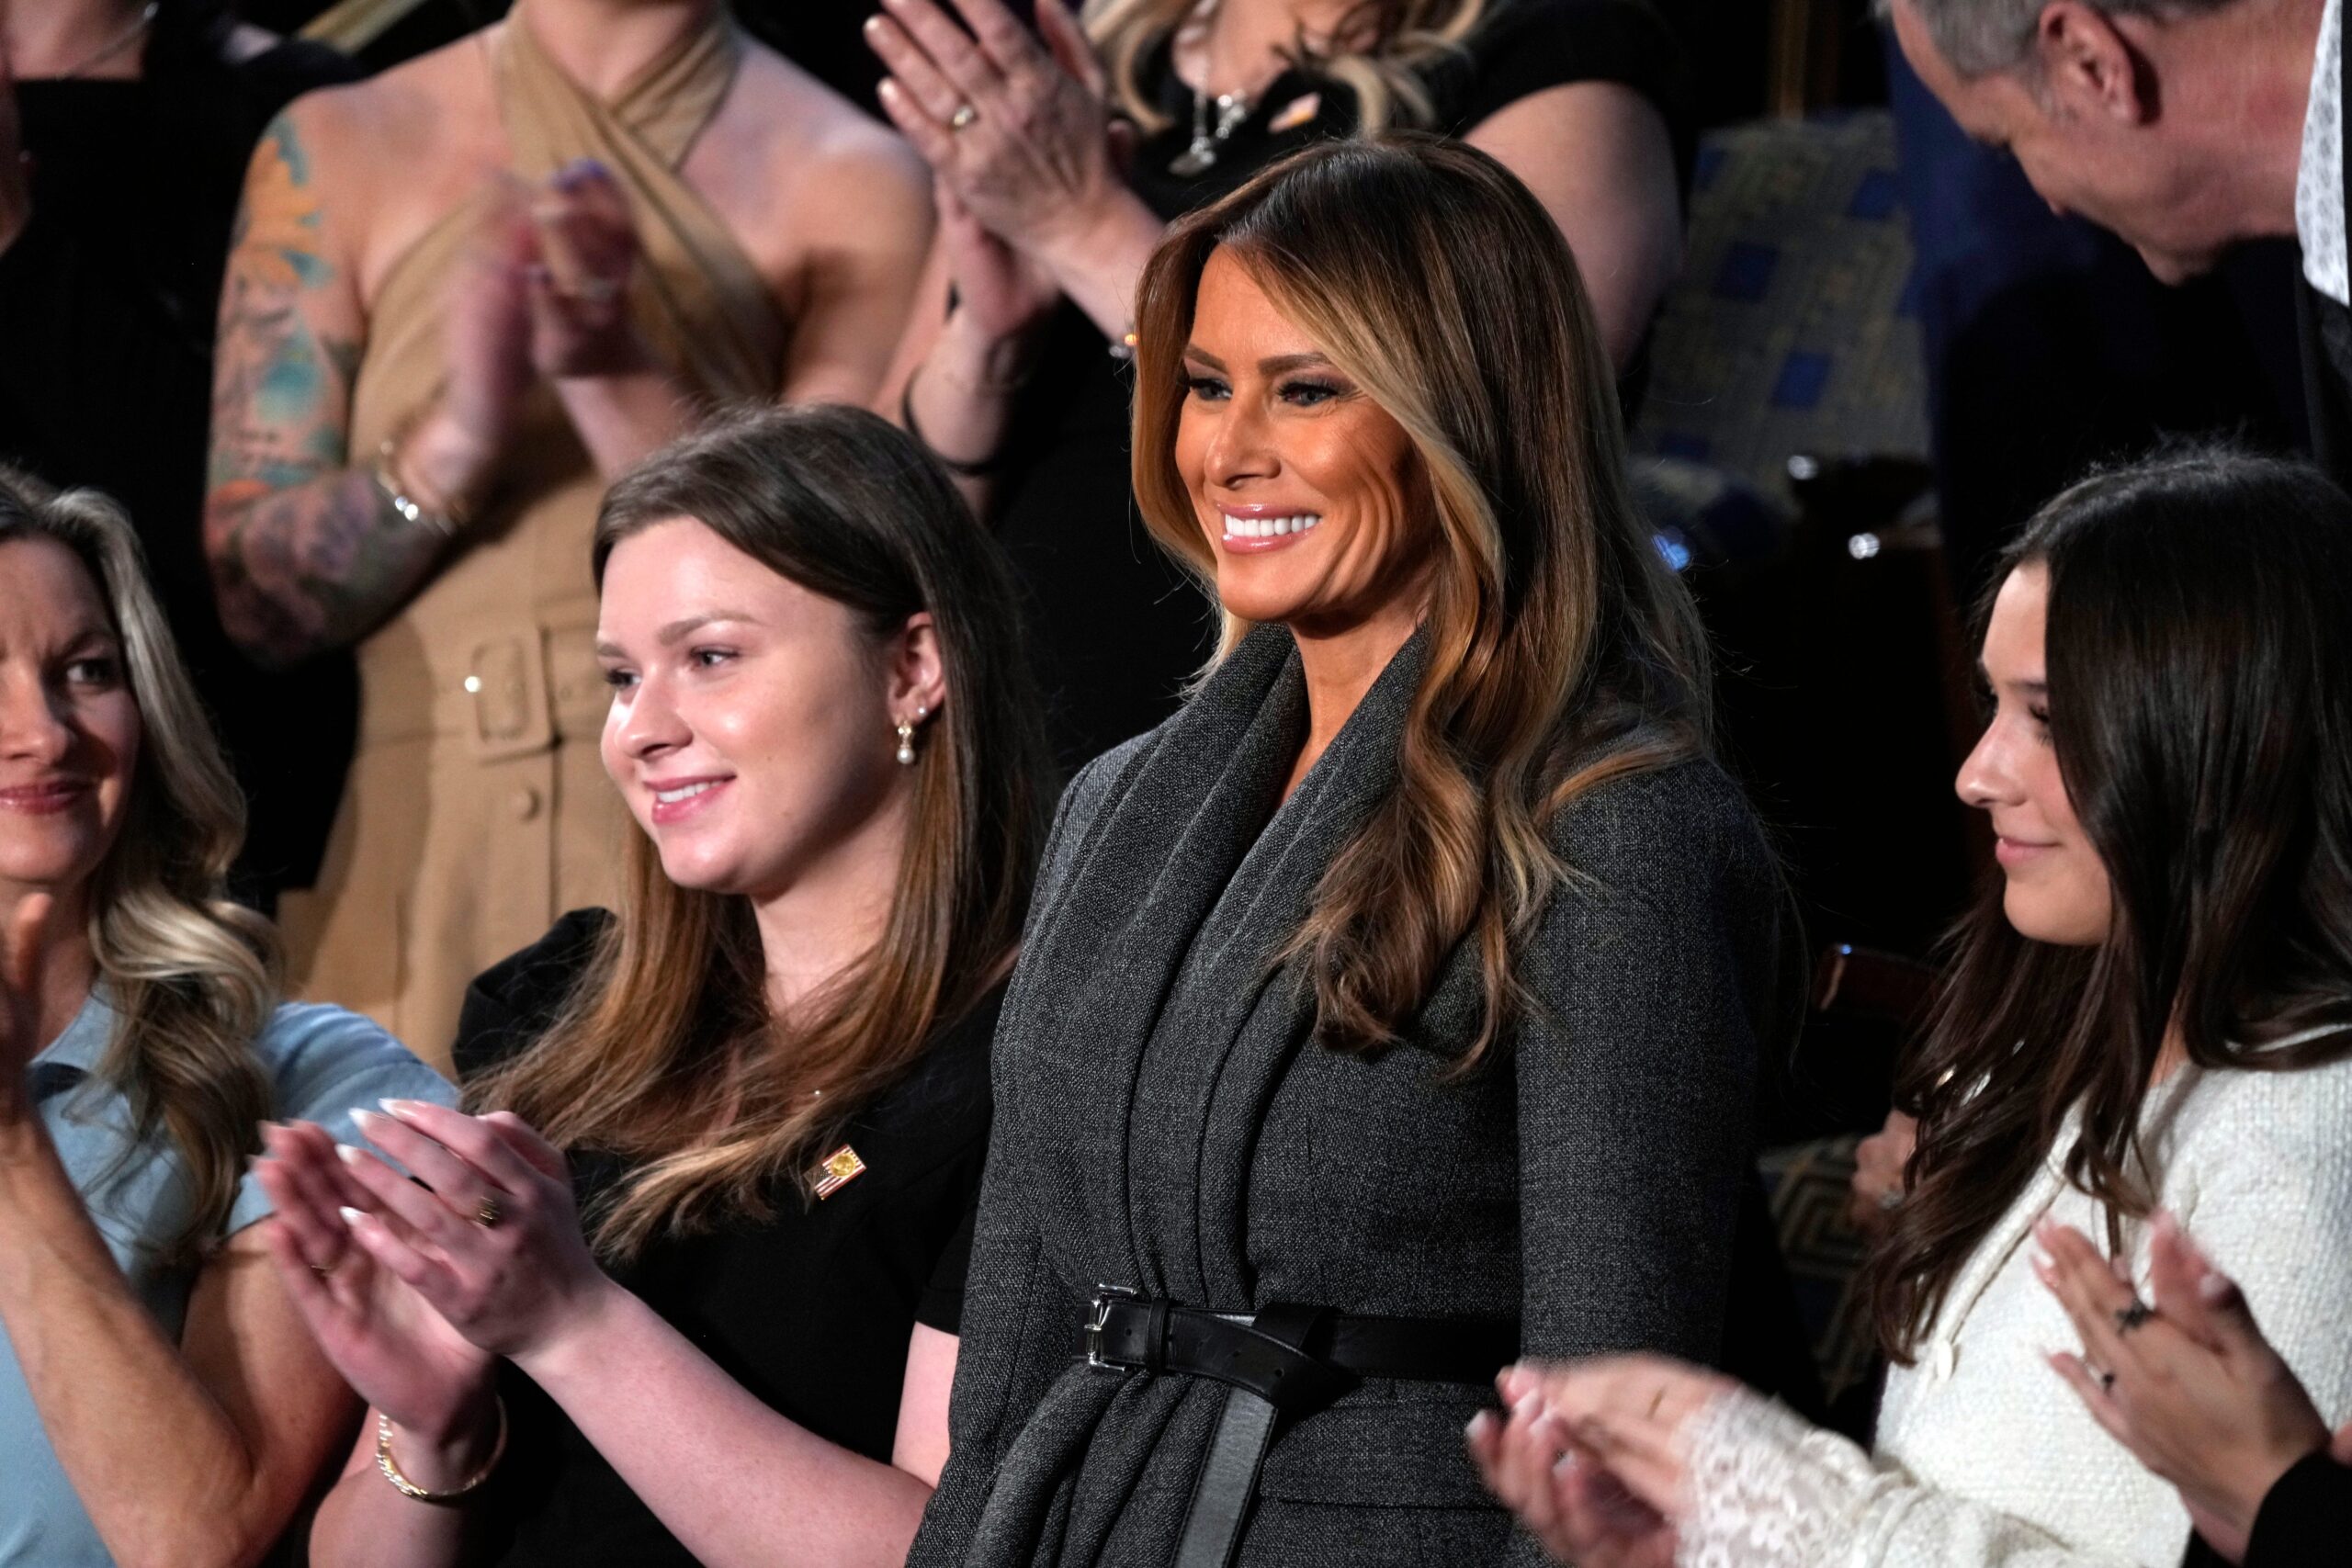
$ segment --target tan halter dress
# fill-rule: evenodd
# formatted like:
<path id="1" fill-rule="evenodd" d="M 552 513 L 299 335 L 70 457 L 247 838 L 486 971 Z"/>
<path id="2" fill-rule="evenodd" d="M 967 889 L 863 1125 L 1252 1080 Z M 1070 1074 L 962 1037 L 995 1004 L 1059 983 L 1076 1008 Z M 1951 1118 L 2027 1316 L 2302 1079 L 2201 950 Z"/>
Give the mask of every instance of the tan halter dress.
<path id="1" fill-rule="evenodd" d="M 596 610 L 589 546 L 604 485 L 548 386 L 532 389 L 487 513 L 469 529 L 424 591 L 357 649 L 363 684 L 359 744 L 317 888 L 288 898 L 283 914 L 300 993 L 364 1011 L 445 1068 L 466 984 L 483 968 L 535 940 L 566 908 L 612 902 L 630 820 L 601 766 L 596 747 L 608 699 L 592 652 Z M 781 385 L 789 329 L 772 293 L 720 219 L 676 171 L 729 88 L 742 46 L 724 17 L 654 62 L 612 104 L 598 103 L 566 76 L 518 19 L 487 34 L 500 111 L 517 175 L 537 182 L 576 158 L 599 159 L 628 192 L 641 250 L 628 298 L 644 339 L 707 402 L 774 398 Z M 471 204 L 447 216 L 394 265 L 375 304 L 355 389 L 350 451 L 368 454 L 437 397 L 444 378 L 441 315 L 477 217 Z"/>

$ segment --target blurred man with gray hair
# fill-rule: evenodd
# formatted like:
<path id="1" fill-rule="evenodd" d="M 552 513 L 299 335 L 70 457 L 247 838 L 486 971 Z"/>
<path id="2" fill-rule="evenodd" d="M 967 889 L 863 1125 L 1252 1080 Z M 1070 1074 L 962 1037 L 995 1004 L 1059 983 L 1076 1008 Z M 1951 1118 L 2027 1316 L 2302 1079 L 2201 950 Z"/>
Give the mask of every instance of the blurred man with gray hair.
<path id="1" fill-rule="evenodd" d="M 2293 236 L 2302 249 L 2305 367 L 2315 448 L 2338 478 L 2352 479 L 2352 284 L 2346 284 L 2342 0 L 1880 0 L 1904 53 L 1921 79 L 1973 138 L 2010 151 L 2039 194 L 2057 210 L 2076 213 L 2114 231 L 2137 250 L 2158 278 L 2174 283 L 2208 270 L 2232 244 L 2266 236 Z"/>

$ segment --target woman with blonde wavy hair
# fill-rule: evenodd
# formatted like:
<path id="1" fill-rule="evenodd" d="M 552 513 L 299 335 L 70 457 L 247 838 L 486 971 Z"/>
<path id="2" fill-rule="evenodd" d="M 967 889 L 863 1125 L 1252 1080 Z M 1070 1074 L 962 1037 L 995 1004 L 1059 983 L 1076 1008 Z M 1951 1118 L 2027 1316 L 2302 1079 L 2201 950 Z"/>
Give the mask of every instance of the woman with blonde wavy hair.
<path id="1" fill-rule="evenodd" d="M 1608 362 L 1629 370 L 1679 256 L 1680 63 L 1674 39 L 1648 0 L 1089 0 L 1080 21 L 1057 0 L 1034 0 L 1035 35 L 1015 18 L 1029 0 L 890 0 L 866 29 L 888 72 L 882 104 L 933 167 L 942 220 L 926 289 L 887 387 L 887 408 L 950 463 L 986 508 L 1040 604 L 1038 654 L 1062 759 L 1073 766 L 1167 716 L 1182 678 L 1209 650 L 1207 618 L 1134 523 L 1127 476 L 1125 351 L 1139 276 L 1170 222 L 1221 198 L 1292 151 L 1355 133 L 1409 128 L 1460 139 L 1495 155 L 1534 193 L 1583 267 Z"/>
<path id="2" fill-rule="evenodd" d="M 342 1108 L 383 1095 L 447 1099 L 447 1086 L 372 1024 L 337 1009 L 280 1005 L 276 938 L 266 921 L 227 901 L 222 884 L 243 835 L 243 807 L 148 585 L 130 522 L 95 491 L 51 493 L 18 477 L 0 475 L 0 1563 L 84 1568 L 123 1562 L 253 1563 L 273 1544 L 351 1421 L 353 1400 L 308 1338 L 264 1252 L 271 1201 L 243 1167 L 269 1117 L 309 1116 L 347 1132 Z"/>
<path id="3" fill-rule="evenodd" d="M 1568 251 L 1540 203 L 1493 158 L 1461 145 L 1410 138 L 1306 151 L 1175 228 L 1145 273 L 1138 316 L 1136 489 L 1155 535 L 1211 589 L 1227 626 L 1223 654 L 1175 718 L 1089 766 L 1065 796 L 998 1038 L 997 1122 L 968 1282 L 947 1469 L 910 1561 L 924 1567 L 1483 1564 L 1541 1560 L 1479 1486 L 1460 1437 L 1498 1368 L 1531 1347 L 1675 1346 L 1705 1359 L 1722 1348 L 1755 1073 L 1786 1019 L 1789 923 L 1773 859 L 1738 789 L 1708 757 L 1705 652 L 1690 604 L 1628 503 L 1610 363 Z"/>

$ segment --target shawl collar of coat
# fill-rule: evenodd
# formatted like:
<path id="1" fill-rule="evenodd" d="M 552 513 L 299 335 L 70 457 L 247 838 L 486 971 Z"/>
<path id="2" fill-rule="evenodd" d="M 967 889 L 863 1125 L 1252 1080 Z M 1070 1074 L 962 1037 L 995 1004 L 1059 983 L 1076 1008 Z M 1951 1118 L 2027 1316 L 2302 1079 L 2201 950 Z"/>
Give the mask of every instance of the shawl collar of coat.
<path id="1" fill-rule="evenodd" d="M 1306 732 L 1307 703 L 1299 656 L 1288 630 L 1269 625 L 1251 631 L 1180 713 L 1132 749 L 1100 764 L 1113 771 L 1086 821 L 1068 825 L 1080 835 L 1024 946 L 1023 976 L 1001 1038 L 1078 1064 L 1086 1091 L 1052 1109 L 1075 1146 L 1117 1153 L 1115 1167 L 1095 1173 L 1108 1190 L 1126 1194 L 1125 1225 L 1102 1225 L 1081 1241 L 1099 1279 L 1123 1280 L 1181 1301 L 1233 1308 L 1250 1300 L 1237 1194 L 1204 1189 L 1246 1180 L 1247 1148 L 1204 1158 L 1198 1145 L 1235 1119 L 1211 1115 L 1209 1100 L 1266 1093 L 1306 1033 L 1306 988 L 1290 980 L 1277 1012 L 1284 1040 L 1239 1052 L 1243 1033 L 1266 1033 L 1260 1000 L 1329 862 L 1396 783 L 1399 745 L 1424 661 L 1425 631 L 1407 641 L 1289 800 L 1276 801 Z M 1138 1188 L 1173 1181 L 1197 1187 L 1187 1236 L 1137 1211 Z M 1147 1046 L 1159 1032 L 1182 1043 L 1182 1070 L 1155 1073 L 1153 1104 L 1138 1109 L 1136 1097 Z M 1136 1173 L 1135 1167 L 1180 1145 L 1191 1146 L 1179 1168 Z"/>

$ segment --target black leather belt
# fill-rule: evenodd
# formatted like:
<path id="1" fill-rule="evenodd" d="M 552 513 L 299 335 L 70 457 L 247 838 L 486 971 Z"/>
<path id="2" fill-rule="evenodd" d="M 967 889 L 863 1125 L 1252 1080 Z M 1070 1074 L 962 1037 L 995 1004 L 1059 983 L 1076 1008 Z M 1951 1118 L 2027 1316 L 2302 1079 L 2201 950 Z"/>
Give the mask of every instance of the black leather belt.
<path id="1" fill-rule="evenodd" d="M 1084 1331 L 1088 1361 L 1100 1369 L 1199 1375 L 1228 1385 L 1227 1398 L 1199 1476 L 1173 1568 L 1227 1568 L 1233 1558 L 1275 1424 L 1324 1408 L 1365 1377 L 1486 1385 L 1519 1351 L 1520 1326 L 1516 1320 L 1344 1315 L 1326 1307 L 1281 1303 L 1243 1316 L 1146 1300 L 1121 1287 L 1102 1287 L 1093 1299 Z"/>

